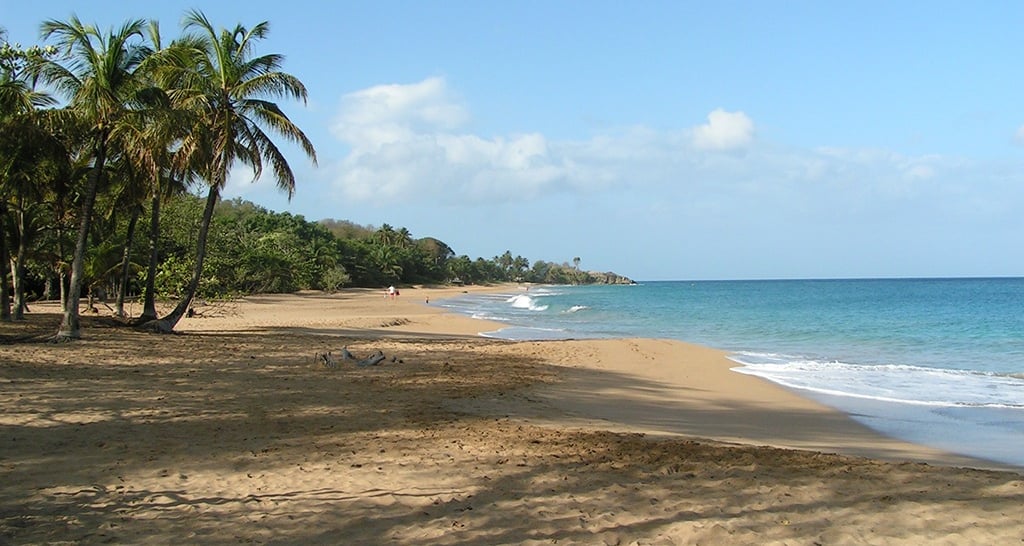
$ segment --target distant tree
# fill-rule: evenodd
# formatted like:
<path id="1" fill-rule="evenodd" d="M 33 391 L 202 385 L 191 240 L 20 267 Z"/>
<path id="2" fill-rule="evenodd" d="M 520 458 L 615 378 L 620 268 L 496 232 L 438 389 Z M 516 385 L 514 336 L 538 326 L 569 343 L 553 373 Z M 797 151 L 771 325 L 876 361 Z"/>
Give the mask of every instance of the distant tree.
<path id="1" fill-rule="evenodd" d="M 511 280 L 514 261 L 511 251 L 507 250 L 502 255 L 496 256 L 493 260 L 502 273 L 502 277 L 501 280 Z"/>
<path id="2" fill-rule="evenodd" d="M 527 281 L 535 283 L 543 283 L 548 282 L 548 273 L 551 268 L 552 264 L 542 260 L 539 260 L 534 262 L 527 276 Z"/>
<path id="3" fill-rule="evenodd" d="M 374 233 L 374 241 L 378 244 L 384 246 L 396 246 L 399 238 L 398 234 L 391 225 L 385 223 Z"/>
<path id="4" fill-rule="evenodd" d="M 335 267 L 325 273 L 322 280 L 323 290 L 330 292 L 335 292 L 351 282 L 351 278 L 344 266 L 340 265 L 336 265 Z"/>
<path id="5" fill-rule="evenodd" d="M 517 255 L 513 260 L 512 269 L 512 276 L 511 280 L 518 282 L 524 280 L 525 277 L 530 267 L 529 260 L 521 256 Z"/>
<path id="6" fill-rule="evenodd" d="M 426 265 L 425 270 L 431 282 L 445 282 L 447 261 L 456 255 L 449 245 L 435 238 L 429 237 L 425 237 L 416 242 L 417 247 L 422 255 Z"/>
<path id="7" fill-rule="evenodd" d="M 371 227 L 367 226 L 361 226 L 350 221 L 342 220 L 325 219 L 317 222 L 322 225 L 331 233 L 339 239 L 368 239 L 372 237 L 375 230 Z"/>
<path id="8" fill-rule="evenodd" d="M 408 229 L 404 227 L 400 227 L 397 231 L 395 235 L 395 240 L 393 244 L 401 248 L 409 248 L 413 243 L 412 236 Z"/>
<path id="9" fill-rule="evenodd" d="M 447 264 L 449 273 L 449 282 L 460 282 L 472 284 L 478 276 L 473 262 L 467 255 L 461 255 L 449 260 Z"/>
<path id="10" fill-rule="evenodd" d="M 384 274 L 383 280 L 387 283 L 399 282 L 404 271 L 400 261 L 400 254 L 399 249 L 390 245 L 382 244 L 378 244 L 374 249 L 372 256 L 378 270 Z"/>

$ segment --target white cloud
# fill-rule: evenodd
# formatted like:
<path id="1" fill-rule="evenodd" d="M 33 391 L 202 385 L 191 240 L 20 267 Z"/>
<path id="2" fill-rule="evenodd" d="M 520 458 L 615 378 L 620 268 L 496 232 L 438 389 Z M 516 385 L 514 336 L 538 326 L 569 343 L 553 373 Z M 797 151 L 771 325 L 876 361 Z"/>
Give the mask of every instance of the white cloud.
<path id="1" fill-rule="evenodd" d="M 443 79 L 434 77 L 415 84 L 403 85 L 380 85 L 345 95 L 342 99 L 342 108 L 339 118 L 332 127 L 334 134 L 347 141 L 356 140 L 363 146 L 385 144 L 408 136 L 410 130 L 427 131 L 434 129 L 450 130 L 459 127 L 468 120 L 468 112 L 453 100 Z"/>
<path id="2" fill-rule="evenodd" d="M 538 133 L 512 135 L 487 139 L 458 131 L 470 117 L 463 105 L 456 101 L 442 78 L 430 78 L 419 83 L 382 85 L 343 96 L 341 110 L 332 127 L 332 133 L 350 147 L 350 153 L 337 168 L 336 185 L 347 197 L 361 199 L 391 199 L 439 194 L 482 199 L 536 194 L 564 179 L 565 169 L 553 160 L 545 137 Z"/>
<path id="3" fill-rule="evenodd" d="M 464 129 L 470 111 L 450 92 L 444 79 L 432 78 L 415 84 L 378 86 L 344 96 L 332 132 L 349 148 L 342 160 L 327 165 L 336 197 L 345 202 L 449 204 L 500 202 L 539 199 L 554 193 L 574 193 L 582 199 L 599 195 L 611 202 L 644 200 L 674 211 L 676 216 L 707 215 L 709 211 L 732 211 L 737 215 L 763 215 L 767 209 L 779 217 L 797 216 L 829 222 L 845 219 L 884 218 L 901 211 L 972 214 L 962 197 L 943 199 L 949 196 L 974 195 L 991 204 L 987 211 L 1004 211 L 1007 189 L 1022 178 L 1019 174 L 994 176 L 982 165 L 942 156 L 910 156 L 879 149 L 824 148 L 810 149 L 784 147 L 754 139 L 754 122 L 742 111 L 713 110 L 704 125 L 661 132 L 646 126 L 620 127 L 581 139 L 554 141 L 537 132 L 483 137 Z M 743 154 L 707 152 L 743 149 Z"/>
<path id="4" fill-rule="evenodd" d="M 933 178 L 936 174 L 934 167 L 930 165 L 918 163 L 906 166 L 904 173 L 907 178 L 913 180 L 927 180 Z"/>
<path id="5" fill-rule="evenodd" d="M 693 142 L 697 148 L 707 150 L 731 150 L 746 146 L 753 140 L 754 130 L 754 123 L 743 111 L 729 112 L 720 109 L 716 109 L 708 114 L 708 123 L 696 127 L 693 132 Z"/>
<path id="6" fill-rule="evenodd" d="M 1014 139 L 1017 144 L 1024 146 L 1024 124 L 1018 128 L 1014 136 Z"/>

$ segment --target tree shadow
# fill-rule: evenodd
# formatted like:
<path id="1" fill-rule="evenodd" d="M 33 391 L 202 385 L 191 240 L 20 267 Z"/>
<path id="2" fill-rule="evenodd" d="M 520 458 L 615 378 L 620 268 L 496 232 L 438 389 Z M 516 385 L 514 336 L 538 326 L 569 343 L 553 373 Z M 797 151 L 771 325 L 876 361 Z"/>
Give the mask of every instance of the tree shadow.
<path id="1" fill-rule="evenodd" d="M 515 344 L 478 338 L 359 336 L 333 330 L 271 329 L 258 333 L 209 333 L 163 336 L 121 328 L 96 328 L 80 343 L 57 345 L 27 340 L 0 345 L 0 542 L 154 543 L 423 543 L 452 544 L 688 542 L 735 544 L 770 541 L 821 542 L 878 542 L 910 532 L 926 540 L 956 533 L 967 540 L 1024 532 L 1016 515 L 1024 490 L 1019 474 L 884 462 L 834 455 L 628 433 L 541 426 L 564 415 L 555 399 L 570 396 L 585 407 L 615 407 L 637 397 L 642 405 L 618 423 L 625 429 L 658 429 L 697 419 L 738 420 L 731 434 L 754 433 L 763 407 L 695 408 L 657 401 L 666 386 L 607 371 L 576 371 L 593 392 L 570 392 L 559 376 L 569 372 L 517 351 Z M 350 364 L 331 371 L 315 363 L 313 354 L 343 346 L 357 353 L 378 349 L 403 361 L 363 369 Z M 801 432 L 801 440 L 836 439 L 827 422 Z M 503 411 L 487 414 L 459 412 L 460 402 Z M 934 523 L 931 529 L 911 528 L 917 515 Z"/>

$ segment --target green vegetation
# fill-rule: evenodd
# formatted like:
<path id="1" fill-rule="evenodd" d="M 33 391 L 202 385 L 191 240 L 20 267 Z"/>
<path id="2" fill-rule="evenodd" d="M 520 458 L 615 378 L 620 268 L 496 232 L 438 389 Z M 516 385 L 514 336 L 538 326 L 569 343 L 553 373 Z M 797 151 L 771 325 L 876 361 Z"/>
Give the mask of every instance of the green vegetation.
<path id="1" fill-rule="evenodd" d="M 508 251 L 491 259 L 457 256 L 447 244 L 433 237 L 416 238 L 405 228 L 361 226 L 344 220 L 324 220 L 313 222 L 287 212 L 273 212 L 249 202 L 237 199 L 219 202 L 215 209 L 198 296 L 213 299 L 256 293 L 282 293 L 304 290 L 332 291 L 346 286 L 367 287 L 425 284 L 521 282 L 556 284 L 587 284 L 624 281 L 619 276 L 580 271 L 571 265 L 529 261 Z M 193 249 L 205 203 L 200 197 L 184 193 L 165 205 L 159 243 L 161 260 L 156 277 L 157 292 L 164 298 L 174 298 L 188 284 L 194 262 Z M 116 294 L 117 276 L 109 275 L 94 286 L 107 294 Z M 145 281 L 146 271 L 139 265 L 132 265 L 137 274 L 128 289 L 136 294 Z M 143 243 L 137 242 L 132 255 L 143 254 Z M 116 231 L 124 234 L 129 219 L 124 219 Z"/>
<path id="2" fill-rule="evenodd" d="M 490 260 L 457 255 L 445 242 L 429 237 L 415 239 L 406 228 L 361 226 L 341 220 L 308 221 L 300 216 L 269 211 L 245 201 L 220 201 L 230 168 L 239 164 L 250 167 L 258 179 L 266 169 L 290 197 L 299 185 L 275 138 L 294 143 L 315 163 L 317 153 L 301 129 L 292 123 L 274 100 L 282 98 L 306 101 L 307 91 L 299 80 L 281 70 L 282 56 L 256 53 L 256 47 L 269 31 L 268 23 L 219 30 L 199 11 L 187 13 L 181 36 L 165 45 L 158 24 L 136 19 L 105 32 L 74 17 L 66 21 L 46 21 L 41 25 L 42 37 L 54 44 L 24 48 L 6 43 L 0 28 L 0 282 L 0 320 L 21 320 L 31 298 L 60 299 L 65 313 L 55 340 L 80 338 L 79 310 L 81 298 L 113 300 L 115 313 L 124 317 L 126 298 L 140 297 L 143 309 L 135 322 L 156 331 L 169 332 L 197 298 L 223 298 L 242 294 L 396 284 L 487 283 L 508 281 L 563 283 L 629 282 L 615 275 L 581 272 L 577 256 L 570 264 L 533 263 L 508 251 Z M 173 311 L 158 318 L 155 303 L 158 298 L 178 302 Z"/>

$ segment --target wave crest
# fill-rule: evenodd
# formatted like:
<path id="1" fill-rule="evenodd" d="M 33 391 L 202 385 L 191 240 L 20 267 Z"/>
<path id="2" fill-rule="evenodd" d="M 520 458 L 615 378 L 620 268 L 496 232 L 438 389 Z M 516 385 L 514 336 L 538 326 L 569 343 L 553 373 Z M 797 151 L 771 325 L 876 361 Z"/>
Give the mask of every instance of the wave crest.
<path id="1" fill-rule="evenodd" d="M 530 310 L 531 311 L 543 311 L 548 309 L 548 305 L 539 305 L 534 299 L 529 296 L 524 294 L 520 294 L 509 298 L 505 302 L 510 303 L 513 308 Z"/>

